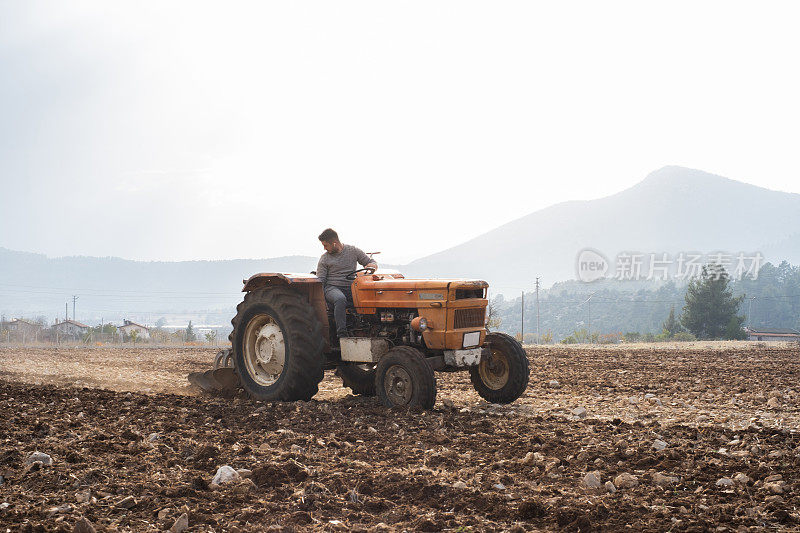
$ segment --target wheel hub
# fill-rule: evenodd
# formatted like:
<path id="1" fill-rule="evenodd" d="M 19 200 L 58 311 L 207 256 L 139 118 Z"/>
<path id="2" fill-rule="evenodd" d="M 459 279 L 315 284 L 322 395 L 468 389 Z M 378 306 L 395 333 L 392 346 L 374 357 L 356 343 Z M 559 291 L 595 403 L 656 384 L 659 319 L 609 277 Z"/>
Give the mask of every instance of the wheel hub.
<path id="1" fill-rule="evenodd" d="M 271 385 L 279 378 L 284 368 L 286 349 L 283 334 L 277 322 L 268 315 L 258 315 L 251 320 L 246 329 L 244 346 L 246 367 L 249 373 L 255 381 L 262 385 Z"/>
<path id="2" fill-rule="evenodd" d="M 258 330 L 256 342 L 256 356 L 258 361 L 262 366 L 277 362 L 282 364 L 284 349 L 283 336 L 278 326 L 273 322 L 269 322 Z"/>
<path id="3" fill-rule="evenodd" d="M 494 390 L 498 390 L 505 386 L 509 378 L 509 365 L 505 354 L 498 350 L 492 349 L 489 357 L 480 362 L 478 369 L 481 379 L 486 386 Z"/>
<path id="4" fill-rule="evenodd" d="M 411 377 L 407 371 L 402 366 L 394 365 L 387 370 L 384 380 L 384 386 L 388 397 L 394 405 L 405 405 L 411 402 L 413 391 L 413 386 Z"/>

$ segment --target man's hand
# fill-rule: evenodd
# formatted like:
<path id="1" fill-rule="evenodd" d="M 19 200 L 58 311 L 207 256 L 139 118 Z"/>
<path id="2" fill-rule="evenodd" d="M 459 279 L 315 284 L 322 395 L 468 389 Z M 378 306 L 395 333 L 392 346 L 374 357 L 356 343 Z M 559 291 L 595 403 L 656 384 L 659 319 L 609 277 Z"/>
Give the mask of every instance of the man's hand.
<path id="1" fill-rule="evenodd" d="M 378 266 L 377 267 L 377 263 L 373 262 L 368 263 L 365 268 L 369 268 L 373 270 L 377 270 Z"/>

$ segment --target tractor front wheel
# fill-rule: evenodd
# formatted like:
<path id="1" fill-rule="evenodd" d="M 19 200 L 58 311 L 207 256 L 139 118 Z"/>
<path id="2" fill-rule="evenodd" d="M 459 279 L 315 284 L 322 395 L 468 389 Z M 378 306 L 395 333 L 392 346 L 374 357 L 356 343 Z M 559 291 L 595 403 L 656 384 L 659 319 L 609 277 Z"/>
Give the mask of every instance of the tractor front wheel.
<path id="1" fill-rule="evenodd" d="M 421 353 L 415 348 L 408 346 L 398 346 L 389 350 L 379 361 L 376 369 L 375 384 L 379 398 L 387 407 L 419 407 L 425 409 L 433 408 L 436 396 L 436 381 L 433 370 Z"/>
<path id="2" fill-rule="evenodd" d="M 504 404 L 513 402 L 523 394 L 527 387 L 529 379 L 529 364 L 526 353 L 520 344 L 514 338 L 502 333 L 493 332 L 487 334 L 486 339 L 489 349 L 488 356 L 482 357 L 479 364 L 470 368 L 470 376 L 474 388 L 482 398 L 491 403 Z"/>

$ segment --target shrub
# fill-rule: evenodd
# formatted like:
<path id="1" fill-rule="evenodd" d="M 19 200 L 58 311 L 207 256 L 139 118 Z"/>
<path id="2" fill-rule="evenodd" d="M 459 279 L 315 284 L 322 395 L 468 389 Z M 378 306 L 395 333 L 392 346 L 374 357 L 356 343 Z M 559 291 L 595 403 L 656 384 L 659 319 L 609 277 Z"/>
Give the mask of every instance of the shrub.
<path id="1" fill-rule="evenodd" d="M 670 340 L 671 338 L 670 334 L 666 331 L 662 331 L 662 332 L 656 335 L 655 334 L 654 341 L 657 342 L 666 342 Z"/>
<path id="2" fill-rule="evenodd" d="M 628 332 L 623 335 L 624 342 L 629 342 L 631 343 L 635 342 L 639 342 L 641 339 L 641 334 L 638 332 Z"/>
<path id="3" fill-rule="evenodd" d="M 679 332 L 672 336 L 672 341 L 685 342 L 695 341 L 696 337 L 691 333 L 683 331 Z"/>

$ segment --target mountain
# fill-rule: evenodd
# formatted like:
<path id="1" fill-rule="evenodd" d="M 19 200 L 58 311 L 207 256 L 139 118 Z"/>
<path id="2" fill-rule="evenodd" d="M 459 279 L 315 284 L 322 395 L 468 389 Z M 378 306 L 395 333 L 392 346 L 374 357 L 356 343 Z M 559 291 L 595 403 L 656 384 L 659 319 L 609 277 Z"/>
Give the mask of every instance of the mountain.
<path id="1" fill-rule="evenodd" d="M 257 272 L 271 271 L 308 272 L 315 268 L 318 257 L 294 256 L 266 259 L 245 259 L 217 261 L 151 262 L 134 261 L 117 258 L 77 257 L 49 258 L 45 255 L 0 249 L 0 311 L 8 317 L 41 314 L 51 321 L 65 314 L 65 302 L 69 302 L 68 309 L 72 317 L 72 295 L 78 295 L 76 319 L 91 322 L 103 318 L 107 321 L 128 318 L 153 316 L 151 323 L 161 316 L 192 314 L 202 310 L 224 310 L 221 316 L 226 317 L 241 298 L 242 280 Z M 216 320 L 226 323 L 229 317 Z"/>
<path id="2" fill-rule="evenodd" d="M 800 259 L 800 195 L 769 190 L 700 171 L 669 165 L 652 173 L 635 186 L 613 195 L 596 200 L 563 202 L 535 212 L 490 231 L 462 244 L 410 263 L 404 270 L 408 275 L 478 277 L 493 281 L 501 293 L 531 288 L 535 277 L 540 275 L 545 286 L 576 277 L 577 253 L 586 248 L 596 249 L 611 261 L 621 252 L 668 253 L 673 260 L 679 252 L 698 252 L 709 255 L 716 252 L 751 253 L 760 252 L 773 261 Z"/>
<path id="3" fill-rule="evenodd" d="M 409 277 L 468 277 L 485 279 L 491 283 L 494 291 L 513 295 L 532 288 L 534 277 L 540 276 L 544 287 L 576 277 L 576 258 L 581 249 L 593 248 L 612 261 L 619 252 L 663 253 L 696 252 L 760 252 L 776 264 L 784 259 L 800 264 L 800 195 L 773 191 L 696 170 L 672 166 L 655 171 L 638 184 L 617 194 L 591 201 L 570 201 L 548 207 L 492 230 L 465 243 L 397 268 Z M 64 316 L 64 304 L 77 294 L 77 320 L 137 318 L 152 323 L 161 316 L 185 324 L 191 313 L 206 312 L 203 319 L 225 324 L 240 298 L 241 280 L 259 271 L 308 272 L 314 269 L 318 258 L 299 256 L 254 260 L 163 262 L 144 262 L 110 258 L 78 257 L 54 258 L 0 248 L 0 312 L 9 317 L 41 314 L 50 320 Z"/>

